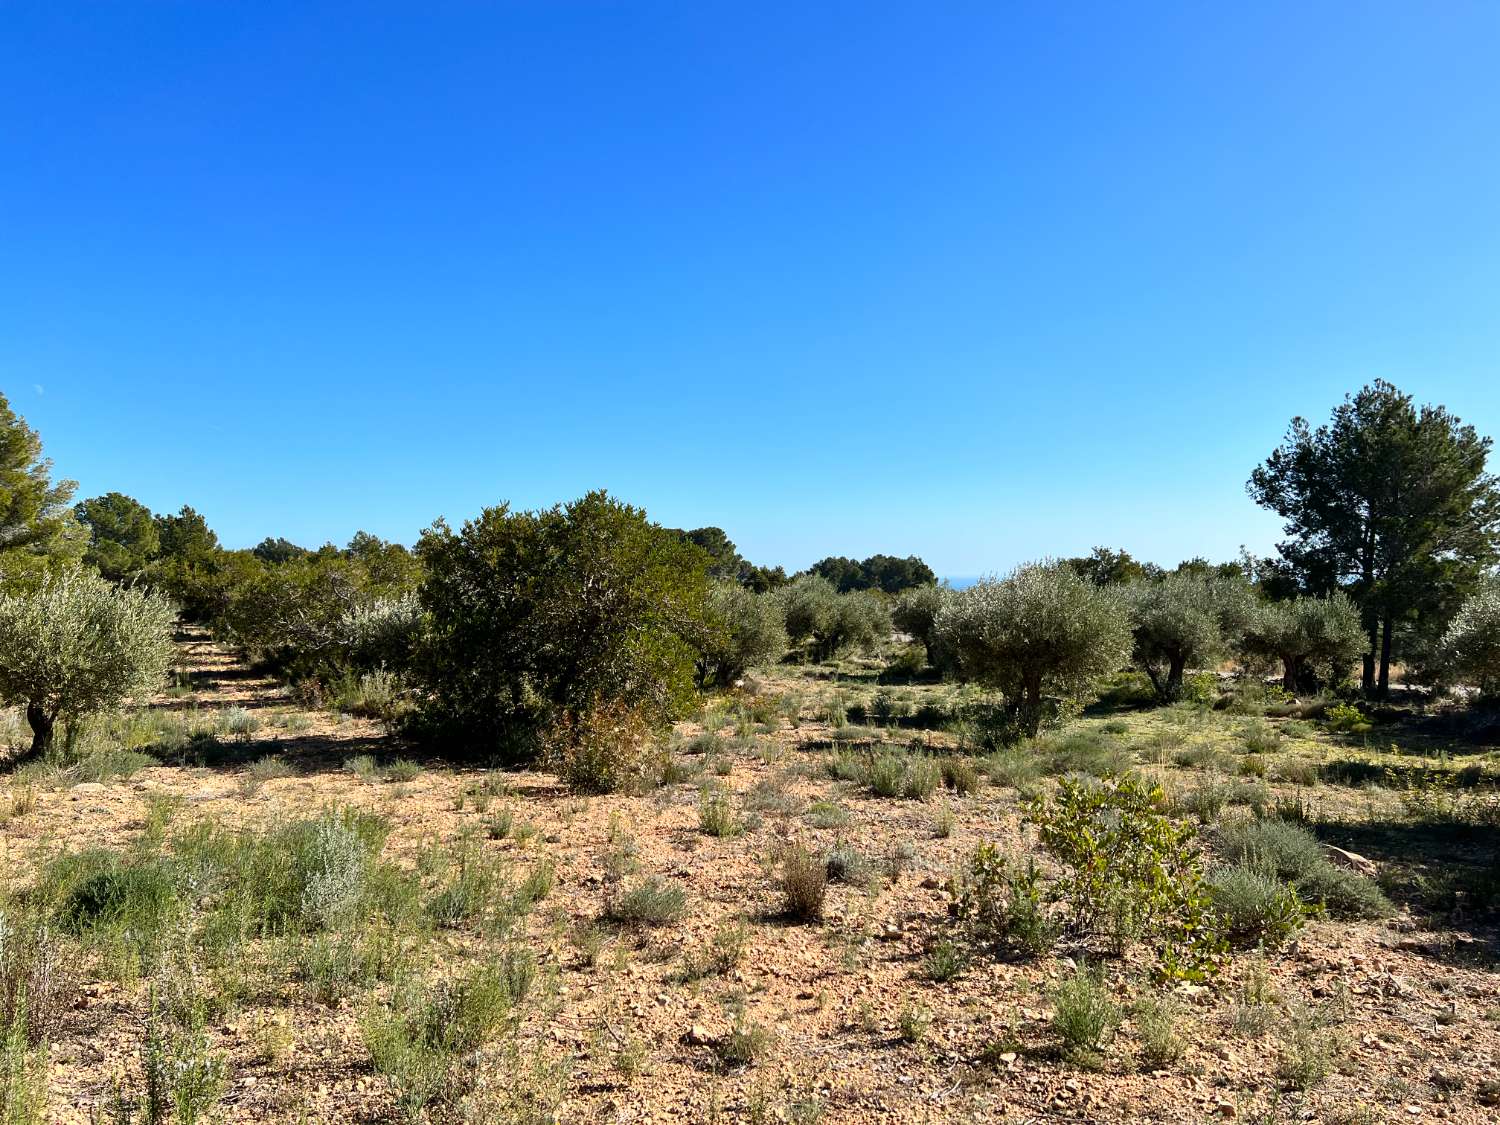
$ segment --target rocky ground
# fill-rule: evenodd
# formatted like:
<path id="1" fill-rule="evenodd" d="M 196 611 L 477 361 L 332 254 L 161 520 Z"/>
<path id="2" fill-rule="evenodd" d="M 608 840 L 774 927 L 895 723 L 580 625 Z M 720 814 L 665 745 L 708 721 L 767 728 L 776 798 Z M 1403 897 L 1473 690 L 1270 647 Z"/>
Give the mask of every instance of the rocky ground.
<path id="1" fill-rule="evenodd" d="M 1072 950 L 1029 962 L 980 961 L 942 984 L 924 970 L 925 953 L 950 927 L 946 881 L 981 840 L 1031 850 L 1016 789 L 988 782 L 967 797 L 944 791 L 926 800 L 877 799 L 822 774 L 815 744 L 833 734 L 819 710 L 830 693 L 868 690 L 857 671 L 844 685 L 786 668 L 749 687 L 763 695 L 795 696 L 796 727 L 786 717 L 705 759 L 686 744 L 702 725 L 682 725 L 687 778 L 642 796 L 575 797 L 545 773 L 454 769 L 394 745 L 376 723 L 299 705 L 276 683 L 250 675 L 203 634 L 184 639 L 185 687 L 156 706 L 194 716 L 239 707 L 260 719 L 229 739 L 232 759 L 211 767 L 149 766 L 120 779 L 11 781 L 12 814 L 0 832 L 8 890 L 21 892 L 39 863 L 65 849 L 129 847 L 167 807 L 175 830 L 197 819 L 260 827 L 345 804 L 381 813 L 393 826 L 386 852 L 416 870 L 424 851 L 469 840 L 519 874 L 550 860 L 556 886 L 521 924 L 545 971 L 537 1003 L 521 1029 L 522 1057 L 563 1091 L 558 1120 L 595 1122 L 734 1121 L 912 1122 L 1494 1121 L 1500 1118 L 1500 988 L 1494 932 L 1477 919 L 1438 917 L 1400 901 L 1394 918 L 1362 924 L 1315 919 L 1283 950 L 1238 955 L 1219 980 L 1172 991 L 1184 1053 L 1166 1065 L 1147 1064 L 1131 1018 L 1099 1061 L 1086 1069 L 1061 1057 L 1052 1028 L 1051 985 L 1072 967 Z M 216 1114 L 224 1121 L 350 1122 L 400 1119 L 389 1085 L 372 1067 L 361 1033 L 362 997 L 320 1003 L 275 975 L 279 983 L 224 1006 L 208 1027 L 212 1048 L 227 1057 L 229 1078 Z M 113 978 L 79 959 L 77 993 L 49 1050 L 49 1120 L 107 1120 L 111 1089 L 138 1070 L 145 985 Z M 773 876 L 779 847 L 792 838 L 822 849 L 839 842 L 859 851 L 880 876 L 864 886 L 832 884 L 821 923 L 787 922 Z M 598 924 L 607 899 L 620 885 L 655 875 L 687 893 L 687 913 L 678 923 L 632 932 Z M 1388 791 L 1268 782 L 1275 795 L 1302 795 L 1328 822 L 1350 824 L 1346 847 L 1386 863 L 1359 828 L 1395 802 Z M 1164 779 L 1198 773 L 1145 750 L 1162 721 L 1146 714 L 1114 719 L 1111 737 Z M 727 789 L 748 830 L 723 839 L 699 830 L 703 785 Z M 726 972 L 694 978 L 684 968 L 734 925 L 743 926 L 743 955 Z M 491 953 L 484 936 L 437 934 L 423 954 L 435 971 Z M 357 757 L 415 757 L 422 770 L 401 781 L 344 766 Z M 1329 1073 L 1302 1089 L 1285 1079 L 1287 1055 L 1323 1053 Z M 723 1045 L 735 1025 L 765 1030 L 752 1061 L 726 1060 Z M 1114 974 L 1124 1005 L 1152 989 L 1145 971 Z M 269 756 L 291 767 L 290 776 L 256 779 L 250 765 Z M 1344 752 L 1320 735 L 1304 737 L 1308 757 Z M 519 827 L 494 840 L 486 826 L 505 811 Z M 493 1062 L 492 1081 L 510 1083 L 514 1060 Z M 1207 723 L 1187 737 L 1210 743 L 1225 732 Z"/>

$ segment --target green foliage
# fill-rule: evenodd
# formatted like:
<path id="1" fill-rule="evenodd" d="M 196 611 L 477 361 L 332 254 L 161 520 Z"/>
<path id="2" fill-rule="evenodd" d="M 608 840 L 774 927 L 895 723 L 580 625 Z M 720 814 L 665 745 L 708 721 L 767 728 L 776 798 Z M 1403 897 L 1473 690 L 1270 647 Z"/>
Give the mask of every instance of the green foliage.
<path id="1" fill-rule="evenodd" d="M 1328 730 L 1340 733 L 1364 733 L 1371 729 L 1371 725 L 1364 714 L 1357 705 L 1338 701 L 1326 709 L 1323 718 L 1324 725 Z"/>
<path id="2" fill-rule="evenodd" d="M 456 534 L 440 521 L 423 535 L 417 552 L 428 571 L 420 596 L 431 622 L 417 665 L 418 679 L 428 694 L 427 729 L 462 738 L 469 752 L 488 753 L 535 749 L 535 732 L 598 706 L 628 709 L 653 725 L 661 724 L 692 701 L 695 658 L 705 630 L 708 583 L 700 550 L 647 520 L 645 513 L 596 491 L 571 504 L 537 512 L 513 513 L 504 505 L 486 510 Z"/>
<path id="3" fill-rule="evenodd" d="M 852 647 L 870 648 L 890 634 L 889 612 L 883 601 L 869 592 L 861 591 L 839 594 L 828 580 L 818 575 L 802 575 L 777 593 L 788 637 L 794 643 L 810 642 L 813 658 L 821 660 L 829 659 Z"/>
<path id="4" fill-rule="evenodd" d="M 781 608 L 770 595 L 754 593 L 736 583 L 720 581 L 710 588 L 707 600 L 707 626 L 697 662 L 697 678 L 700 688 L 710 685 L 729 686 L 742 677 L 748 668 L 778 661 L 786 650 L 787 634 Z"/>
<path id="5" fill-rule="evenodd" d="M 891 595 L 910 588 L 934 584 L 937 576 L 921 559 L 914 556 L 903 558 L 884 555 L 874 555 L 862 562 L 842 557 L 828 557 L 813 565 L 807 573 L 826 579 L 840 593 L 868 590 L 878 590 Z"/>
<path id="6" fill-rule="evenodd" d="M 910 636 L 923 646 L 928 663 L 936 666 L 938 662 L 936 623 L 939 612 L 952 592 L 948 586 L 928 584 L 906 589 L 899 594 L 893 606 L 892 617 L 894 628 Z"/>
<path id="7" fill-rule="evenodd" d="M 1042 846 L 1064 867 L 1059 889 L 1068 911 L 1067 924 L 1075 933 L 1107 936 L 1118 949 L 1141 937 L 1156 945 L 1160 971 L 1166 976 L 1196 979 L 1212 974 L 1219 966 L 1223 940 L 1214 932 L 1211 904 L 1203 884 L 1201 863 L 1192 826 L 1173 821 L 1161 812 L 1164 794 L 1132 776 L 1102 781 L 1061 778 L 1055 798 L 1039 797 L 1028 806 L 1028 820 L 1036 826 Z"/>
<path id="8" fill-rule="evenodd" d="M 118 588 L 93 573 L 73 567 L 46 577 L 36 589 L 20 593 L 0 593 L 0 702 L 23 706 L 33 731 L 32 754 L 44 753 L 50 746 L 58 719 L 74 720 L 159 689 L 175 654 L 172 639 L 175 610 L 163 597 L 135 588 Z"/>
<path id="9" fill-rule="evenodd" d="M 1264 872 L 1247 866 L 1233 865 L 1214 872 L 1206 884 L 1218 918 L 1221 931 L 1232 945 L 1275 947 L 1284 943 L 1302 924 L 1307 911 L 1295 889 Z"/>
<path id="10" fill-rule="evenodd" d="M 606 915 L 611 921 L 628 926 L 656 926 L 669 924 L 680 920 L 686 909 L 686 893 L 680 888 L 672 887 L 653 877 L 613 898 L 607 906 Z"/>
<path id="11" fill-rule="evenodd" d="M 1283 688 L 1287 691 L 1314 694 L 1324 686 L 1342 682 L 1364 644 L 1359 615 L 1353 603 L 1341 592 L 1326 598 L 1299 597 L 1289 601 L 1265 603 L 1256 608 L 1247 625 L 1244 643 L 1250 652 L 1278 660 L 1283 668 Z"/>
<path id="12" fill-rule="evenodd" d="M 1359 606 L 1370 638 L 1364 688 L 1386 688 L 1396 623 L 1410 619 L 1445 622 L 1495 557 L 1497 521 L 1500 517 L 1500 485 L 1484 470 L 1491 442 L 1440 406 L 1415 407 L 1411 397 L 1379 380 L 1344 399 L 1328 423 L 1314 430 L 1303 418 L 1294 419 L 1284 441 L 1252 475 L 1248 488 L 1254 500 L 1285 518 L 1286 541 L 1278 548 L 1305 590 L 1322 591 L 1345 587 Z"/>
<path id="13" fill-rule="evenodd" d="M 35 1044 L 28 1035 L 24 995 L 21 1004 L 0 1027 L 0 1121 L 8 1125 L 41 1125 L 46 1120 L 47 1086 L 47 1059 L 45 1047 Z"/>
<path id="14" fill-rule="evenodd" d="M 159 529 L 150 510 L 132 498 L 116 491 L 78 503 L 75 509 L 76 519 L 89 532 L 90 540 L 84 556 L 85 562 L 96 567 L 106 578 L 117 581 L 139 577 L 156 556 L 160 545 Z"/>
<path id="15" fill-rule="evenodd" d="M 51 481 L 51 462 L 43 457 L 40 437 L 13 411 L 4 395 L 0 392 L 0 589 L 14 589 L 30 585 L 46 570 L 78 560 L 87 538 L 68 505 L 76 487 L 73 481 Z"/>
<path id="16" fill-rule="evenodd" d="M 1099 679 L 1117 670 L 1129 655 L 1130 629 L 1126 605 L 1114 591 L 1093 585 L 1066 567 L 1053 564 L 1031 564 L 1018 568 L 1002 580 L 985 580 L 953 595 L 940 610 L 934 629 L 945 651 L 953 654 L 960 676 L 1001 690 L 1026 733 L 1035 734 L 1048 710 L 1048 701 L 1060 696 L 1064 703 L 1081 700 Z"/>
<path id="17" fill-rule="evenodd" d="M 1443 636 L 1439 649 L 1438 663 L 1447 676 L 1474 685 L 1483 696 L 1491 697 L 1500 691 L 1500 581 L 1491 580 L 1477 593 L 1465 600 Z"/>
<path id="18" fill-rule="evenodd" d="M 543 759 L 569 787 L 579 792 L 596 794 L 649 788 L 661 782 L 671 758 L 653 714 L 645 704 L 630 705 L 621 700 L 599 700 L 578 711 L 562 710 L 542 735 Z"/>
<path id="19" fill-rule="evenodd" d="M 720 838 L 729 838 L 740 835 L 744 830 L 745 826 L 735 812 L 732 803 L 727 795 L 708 793 L 703 796 L 699 806 L 699 820 L 700 830 L 709 835 Z"/>
<path id="20" fill-rule="evenodd" d="M 1088 1061 L 1108 1044 L 1122 1023 L 1124 1013 L 1112 996 L 1101 970 L 1081 964 L 1072 974 L 1054 987 L 1051 996 L 1054 1006 L 1052 1027 L 1061 1039 L 1065 1048 L 1077 1061 Z"/>
<path id="21" fill-rule="evenodd" d="M 1133 660 L 1148 675 L 1159 700 L 1171 702 L 1183 697 L 1185 670 L 1211 663 L 1226 654 L 1239 637 L 1252 612 L 1253 598 L 1250 588 L 1241 580 L 1196 577 L 1188 574 L 1172 574 L 1154 582 L 1141 582 L 1130 586 L 1128 595 L 1133 629 Z"/>
<path id="22" fill-rule="evenodd" d="M 1334 866 L 1326 857 L 1316 837 L 1303 826 L 1276 819 L 1259 819 L 1222 826 L 1216 833 L 1215 844 L 1218 851 L 1233 863 L 1287 883 L 1307 902 L 1322 905 L 1333 916 L 1346 918 L 1380 918 L 1391 913 L 1391 904 L 1373 883 L 1352 871 Z"/>
<path id="23" fill-rule="evenodd" d="M 1055 943 L 1058 929 L 1047 913 L 1041 876 L 1034 862 L 1017 869 L 991 842 L 980 843 L 952 888 L 952 912 L 967 945 L 977 951 L 1004 956 L 1039 956 L 1049 951 Z"/>

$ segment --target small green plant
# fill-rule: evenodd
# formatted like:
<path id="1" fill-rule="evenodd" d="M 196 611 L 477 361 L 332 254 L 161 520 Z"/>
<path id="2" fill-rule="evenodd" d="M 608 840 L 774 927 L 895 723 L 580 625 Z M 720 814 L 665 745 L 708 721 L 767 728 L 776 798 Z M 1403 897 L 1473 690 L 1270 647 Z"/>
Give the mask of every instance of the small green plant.
<path id="1" fill-rule="evenodd" d="M 1302 924 L 1307 911 L 1294 888 L 1283 883 L 1274 876 L 1242 865 L 1234 865 L 1215 872 L 1207 882 L 1208 892 L 1219 920 L 1219 928 L 1232 945 L 1243 947 L 1254 945 L 1273 948 L 1283 944 Z"/>
<path id="2" fill-rule="evenodd" d="M 1353 703 L 1337 702 L 1328 707 L 1323 716 L 1324 727 L 1332 732 L 1350 734 L 1362 734 L 1372 729 L 1372 725 L 1362 711 Z"/>
<path id="3" fill-rule="evenodd" d="M 680 888 L 668 886 L 658 878 L 653 877 L 624 892 L 611 900 L 606 909 L 606 917 L 618 924 L 629 926 L 658 926 L 670 924 L 681 919 L 686 909 L 686 893 Z"/>
<path id="4" fill-rule="evenodd" d="M 717 1052 L 722 1062 L 727 1066 L 746 1066 L 758 1062 L 766 1056 L 774 1041 L 769 1029 L 751 1019 L 747 1012 L 742 1009 L 735 1013 L 729 1031 L 717 1044 Z"/>
<path id="5" fill-rule="evenodd" d="M 1179 1006 L 1171 998 L 1147 997 L 1136 1004 L 1133 1013 L 1136 1034 L 1140 1044 L 1140 1062 L 1149 1069 L 1162 1069 L 1180 1061 L 1186 1050 L 1186 1044 L 1177 1027 L 1180 1015 Z"/>
<path id="6" fill-rule="evenodd" d="M 744 824 L 737 815 L 729 798 L 723 794 L 705 794 L 699 805 L 699 829 L 708 835 L 720 838 L 730 838 L 740 835 L 744 830 Z"/>
<path id="7" fill-rule="evenodd" d="M 807 818 L 814 827 L 822 829 L 836 829 L 846 827 L 850 820 L 849 813 L 836 803 L 828 801 L 816 801 L 807 809 Z"/>
<path id="8" fill-rule="evenodd" d="M 1106 1046 L 1122 1023 L 1122 1011 L 1111 995 L 1101 969 L 1081 966 L 1052 989 L 1051 997 L 1054 1005 L 1053 1028 L 1063 1042 L 1064 1048 L 1076 1061 L 1094 1061 Z"/>
<path id="9" fill-rule="evenodd" d="M 954 979 L 962 973 L 966 965 L 966 960 L 962 948 L 951 940 L 943 939 L 933 944 L 924 960 L 924 970 L 927 977 L 937 983 L 945 983 Z"/>
<path id="10" fill-rule="evenodd" d="M 908 1003 L 899 1012 L 897 1020 L 898 1035 L 903 1042 L 914 1044 L 922 1042 L 926 1037 L 931 1026 L 932 1018 L 930 1010 L 918 1004 Z"/>
<path id="11" fill-rule="evenodd" d="M 994 844 L 986 842 L 979 845 L 971 856 L 965 871 L 954 884 L 952 910 L 967 944 L 975 950 L 998 955 L 1038 956 L 1049 951 L 1056 942 L 1057 928 L 1046 910 L 1040 873 L 1033 862 L 1016 869 Z"/>

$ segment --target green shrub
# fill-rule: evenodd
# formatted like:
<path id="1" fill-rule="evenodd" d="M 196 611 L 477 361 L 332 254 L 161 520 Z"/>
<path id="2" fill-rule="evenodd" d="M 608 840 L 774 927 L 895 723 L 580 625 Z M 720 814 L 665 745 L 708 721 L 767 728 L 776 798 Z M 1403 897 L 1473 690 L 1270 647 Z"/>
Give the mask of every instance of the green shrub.
<path id="1" fill-rule="evenodd" d="M 786 650 L 788 640 L 783 611 L 772 595 L 754 593 L 734 581 L 718 581 L 711 586 L 707 600 L 707 627 L 698 643 L 699 653 L 696 664 L 697 681 L 700 687 L 733 685 L 750 667 L 777 662 Z"/>
<path id="2" fill-rule="evenodd" d="M 1235 864 L 1215 872 L 1207 882 L 1208 891 L 1218 917 L 1220 930 L 1233 946 L 1244 947 L 1255 945 L 1271 948 L 1281 945 L 1302 925 L 1306 910 L 1295 889 L 1262 871 Z"/>
<path id="3" fill-rule="evenodd" d="M 731 838 L 744 832 L 744 824 L 735 813 L 732 803 L 727 796 L 720 794 L 705 794 L 699 805 L 699 818 L 700 830 L 709 835 L 721 838 Z"/>
<path id="4" fill-rule="evenodd" d="M 1358 706 L 1350 703 L 1338 702 L 1328 707 L 1324 714 L 1323 721 L 1327 730 L 1340 733 L 1363 733 L 1371 730 L 1371 724 Z"/>
<path id="5" fill-rule="evenodd" d="M 647 788 L 659 783 L 670 757 L 646 709 L 628 706 L 618 701 L 600 701 L 575 714 L 563 713 L 544 736 L 545 760 L 572 790 L 587 793 L 606 793 Z"/>
<path id="6" fill-rule="evenodd" d="M 1282 748 L 1282 740 L 1280 732 L 1270 723 L 1260 720 L 1245 723 L 1240 729 L 1239 736 L 1242 749 L 1248 753 L 1258 755 L 1274 754 Z"/>
<path id="7" fill-rule="evenodd" d="M 1157 947 L 1159 971 L 1173 977 L 1201 978 L 1217 970 L 1223 941 L 1211 928 L 1211 904 L 1203 885 L 1200 859 L 1191 827 L 1173 822 L 1161 812 L 1164 794 L 1133 777 L 1104 781 L 1061 779 L 1055 799 L 1040 797 L 1029 805 L 1027 819 L 1037 827 L 1041 844 L 1064 868 L 1058 889 L 1068 908 L 1068 924 L 1074 931 L 1107 935 L 1119 947 L 1141 935 L 1152 939 Z"/>
<path id="8" fill-rule="evenodd" d="M 993 844 L 986 842 L 979 845 L 971 856 L 965 870 L 952 887 L 952 912 L 967 943 L 976 950 L 997 955 L 1037 956 L 1048 952 L 1056 942 L 1057 928 L 1047 914 L 1040 874 L 1034 863 L 1015 871 L 1010 862 Z"/>
<path id="9" fill-rule="evenodd" d="M 610 725 L 585 716 L 632 717 L 631 726 L 652 730 L 692 704 L 697 640 L 706 628 L 709 584 L 703 552 L 676 533 L 649 522 L 644 512 L 596 491 L 574 503 L 544 511 L 513 514 L 506 505 L 488 509 L 456 533 L 440 522 L 424 534 L 417 551 L 427 573 L 419 595 L 431 621 L 414 670 L 426 700 L 420 730 L 457 738 L 472 753 L 513 755 L 533 747 L 537 731 L 550 728 L 567 734 Z"/>
<path id="10" fill-rule="evenodd" d="M 1330 864 L 1314 834 L 1303 826 L 1277 819 L 1262 819 L 1221 827 L 1216 836 L 1216 848 L 1230 861 L 1275 877 L 1295 887 L 1303 901 L 1321 905 L 1337 918 L 1380 918 L 1392 912 L 1391 904 L 1374 884 L 1356 873 Z"/>
<path id="11" fill-rule="evenodd" d="M 841 884 L 856 885 L 866 882 L 870 874 L 870 864 L 857 850 L 845 843 L 838 843 L 827 852 L 825 864 L 827 881 Z"/>
<path id="12" fill-rule="evenodd" d="M 902 783 L 902 796 L 908 799 L 919 800 L 926 800 L 936 791 L 942 779 L 943 774 L 939 764 L 926 756 L 909 754 Z"/>
<path id="13" fill-rule="evenodd" d="M 165 597 L 134 587 L 115 586 L 93 572 L 72 569 L 45 577 L 36 589 L 22 592 L 0 591 L 0 703 L 22 707 L 34 735 L 27 755 L 38 756 L 51 749 L 58 720 L 71 721 L 115 707 L 127 699 L 143 697 L 161 688 L 176 651 L 172 640 L 176 609 Z"/>
<path id="14" fill-rule="evenodd" d="M 1051 994 L 1054 1007 L 1052 1027 L 1061 1039 L 1066 1050 L 1076 1058 L 1086 1059 L 1103 1050 L 1118 1029 L 1123 1019 L 1123 1012 L 1111 995 L 1101 970 L 1080 966 L 1068 977 L 1054 987 Z"/>
<path id="15" fill-rule="evenodd" d="M 929 979 L 939 983 L 946 983 L 961 974 L 965 967 L 965 959 L 963 949 L 952 941 L 944 939 L 933 944 L 924 959 L 924 972 Z"/>
<path id="16" fill-rule="evenodd" d="M 979 771 L 970 759 L 955 755 L 946 755 L 939 761 L 944 785 L 960 795 L 971 795 L 978 790 L 980 782 Z"/>
<path id="17" fill-rule="evenodd" d="M 1140 1060 L 1146 1066 L 1153 1069 L 1164 1068 L 1178 1061 L 1186 1052 L 1186 1044 L 1176 1028 L 1180 1009 L 1171 999 L 1148 997 L 1138 1002 L 1133 1011 L 1136 1034 L 1140 1044 Z"/>
<path id="18" fill-rule="evenodd" d="M 656 926 L 669 924 L 680 920 L 686 909 L 686 893 L 680 888 L 672 887 L 653 877 L 613 898 L 608 905 L 606 915 L 611 921 L 628 926 Z"/>

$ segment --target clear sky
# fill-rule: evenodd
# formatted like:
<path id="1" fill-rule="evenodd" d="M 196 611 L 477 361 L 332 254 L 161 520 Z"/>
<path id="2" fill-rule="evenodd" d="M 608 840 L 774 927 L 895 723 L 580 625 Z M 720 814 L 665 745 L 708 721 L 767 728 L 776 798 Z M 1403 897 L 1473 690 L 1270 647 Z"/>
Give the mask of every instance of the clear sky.
<path id="1" fill-rule="evenodd" d="M 192 503 L 233 547 L 274 534 L 313 544 L 364 529 L 408 542 L 438 514 L 457 521 L 496 501 L 543 506 L 603 485 L 671 526 L 722 525 L 752 560 L 798 568 L 826 554 L 921 553 L 941 574 L 966 575 L 1107 543 L 1160 562 L 1270 548 L 1278 528 L 1244 496 L 1244 480 L 1298 412 L 1322 419 L 1345 392 L 1379 376 L 1500 436 L 1500 5 L 1490 2 L 1100 3 L 580 3 L 70 2 L 0 3 L 0 385 L 84 496 L 119 489 L 162 511 Z"/>

